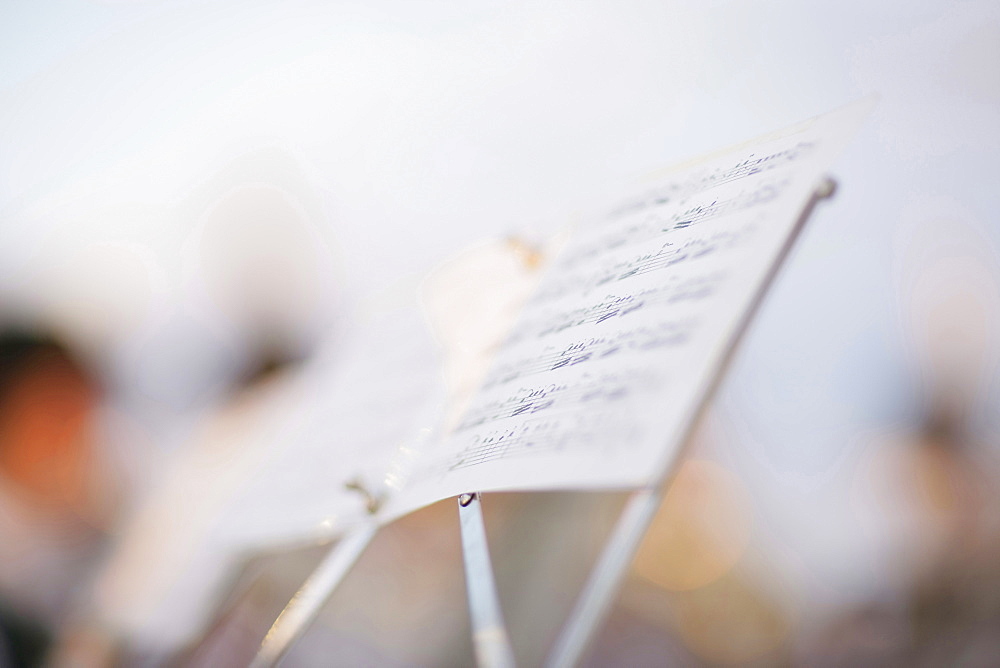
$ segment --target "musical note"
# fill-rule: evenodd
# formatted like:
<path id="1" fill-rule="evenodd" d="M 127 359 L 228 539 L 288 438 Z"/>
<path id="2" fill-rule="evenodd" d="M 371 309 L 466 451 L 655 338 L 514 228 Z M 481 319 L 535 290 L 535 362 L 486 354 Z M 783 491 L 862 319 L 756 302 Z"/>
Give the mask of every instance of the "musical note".
<path id="1" fill-rule="evenodd" d="M 610 221 L 663 205 L 671 202 L 688 198 L 716 187 L 723 186 L 765 172 L 777 170 L 793 166 L 797 160 L 807 158 L 817 146 L 811 142 L 800 142 L 797 146 L 759 155 L 752 152 L 735 164 L 725 168 L 719 167 L 697 170 L 679 181 L 671 181 L 624 200 L 608 212 L 605 220 Z"/>
<path id="2" fill-rule="evenodd" d="M 612 258 L 605 261 L 598 268 L 583 272 L 567 272 L 566 276 L 552 277 L 527 303 L 536 307 L 546 302 L 553 302 L 572 294 L 586 296 L 595 289 L 640 275 L 677 265 L 681 263 L 691 263 L 717 252 L 722 252 L 738 245 L 741 238 L 754 230 L 752 224 L 739 229 L 715 231 L 707 235 L 692 236 L 680 242 L 665 242 L 656 251 L 637 254 L 620 260 Z M 558 269 L 565 269 L 567 265 L 561 265 Z"/>
<path id="3" fill-rule="evenodd" d="M 693 420 L 738 333 L 797 228 L 802 209 L 836 151 L 868 111 L 861 104 L 675 170 L 607 209 L 607 213 L 578 225 L 494 355 L 492 368 L 455 427 L 430 442 L 394 507 L 412 508 L 447 494 L 473 490 L 646 485 L 658 480 Z"/>
<path id="4" fill-rule="evenodd" d="M 566 345 L 557 346 L 547 345 L 539 353 L 519 358 L 513 361 L 496 365 L 484 383 L 483 389 L 566 367 L 574 367 L 581 364 L 591 365 L 655 349 L 680 345 L 684 343 L 694 323 L 690 320 L 661 321 L 654 325 L 614 331 L 606 335 L 575 340 Z"/>

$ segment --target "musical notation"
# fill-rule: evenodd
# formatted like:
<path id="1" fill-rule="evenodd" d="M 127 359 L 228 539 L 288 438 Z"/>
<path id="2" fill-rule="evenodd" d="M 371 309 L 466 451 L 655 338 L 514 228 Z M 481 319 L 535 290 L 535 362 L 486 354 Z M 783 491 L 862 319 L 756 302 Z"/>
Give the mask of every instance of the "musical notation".
<path id="1" fill-rule="evenodd" d="M 542 339 L 550 335 L 589 325 L 601 325 L 609 321 L 634 317 L 637 312 L 668 304 L 676 305 L 683 302 L 708 299 L 726 275 L 720 271 L 684 279 L 673 276 L 663 282 L 633 292 L 611 293 L 598 300 L 567 310 L 534 314 L 523 319 L 508 338 L 506 345 L 512 346 L 528 339 Z"/>
<path id="2" fill-rule="evenodd" d="M 447 468 L 451 471 L 524 454 L 557 451 L 571 441 L 576 450 L 597 438 L 592 420 L 619 420 L 619 408 L 637 391 L 639 373 L 622 374 L 622 364 L 647 364 L 661 382 L 670 373 L 663 369 L 666 349 L 681 351 L 697 345 L 703 309 L 723 308 L 718 302 L 733 279 L 728 251 L 741 249 L 740 258 L 755 244 L 761 220 L 758 213 L 783 196 L 791 180 L 778 172 L 809 153 L 811 144 L 803 142 L 776 150 L 749 154 L 734 163 L 688 174 L 683 180 L 666 183 L 617 208 L 599 224 L 583 229 L 554 265 L 547 279 L 525 306 L 521 318 L 498 353 L 496 363 L 485 380 L 479 397 L 451 434 L 455 444 L 462 443 Z"/>
<path id="3" fill-rule="evenodd" d="M 581 405 L 593 401 L 606 402 L 618 400 L 628 396 L 641 372 L 635 370 L 615 371 L 596 374 L 585 372 L 566 382 L 555 382 L 537 386 L 519 388 L 505 398 L 493 398 L 485 403 L 469 409 L 461 423 L 455 429 L 455 433 L 507 418 L 525 415 L 532 415 L 542 412 L 554 412 L 577 409 Z"/>
<path id="4" fill-rule="evenodd" d="M 564 346 L 546 345 L 539 354 L 522 357 L 496 365 L 484 382 L 483 389 L 489 389 L 496 385 L 568 367 L 576 367 L 582 364 L 592 365 L 609 360 L 649 351 L 683 345 L 695 323 L 692 319 L 662 321 L 652 325 L 616 331 L 606 335 L 575 340 Z"/>
<path id="5" fill-rule="evenodd" d="M 792 147 L 761 154 L 751 153 L 736 163 L 724 168 L 719 167 L 697 170 L 677 181 L 669 181 L 640 193 L 634 197 L 626 199 L 610 210 L 604 220 L 610 222 L 622 217 L 688 198 L 718 187 L 727 185 L 759 174 L 793 166 L 796 161 L 809 157 L 816 147 L 816 143 L 803 141 Z"/>
<path id="6" fill-rule="evenodd" d="M 628 436 L 634 427 L 623 416 L 601 411 L 590 412 L 567 412 L 561 415 L 520 420 L 514 424 L 478 433 L 459 435 L 458 439 L 463 445 L 460 451 L 452 456 L 446 466 L 450 472 L 501 459 L 537 455 L 548 455 L 569 449 L 584 449 L 597 448 L 608 442 L 608 435 Z"/>
<path id="7" fill-rule="evenodd" d="M 731 346 L 793 234 L 803 206 L 838 148 L 868 110 L 862 104 L 667 173 L 659 182 L 607 209 L 607 214 L 578 225 L 569 243 L 549 266 L 536 293 L 529 299 L 503 344 L 495 350 L 492 367 L 456 425 L 430 445 L 395 505 L 411 508 L 445 494 L 474 490 L 645 485 L 656 482 L 689 428 Z"/>
<path id="8" fill-rule="evenodd" d="M 587 295 L 597 288 L 605 288 L 611 284 L 655 271 L 669 268 L 683 263 L 689 264 L 713 254 L 738 246 L 741 239 L 754 231 L 752 223 L 739 228 L 730 230 L 722 230 L 676 242 L 668 241 L 655 250 L 634 255 L 622 260 L 608 260 L 596 269 L 585 272 L 572 272 L 564 276 L 554 277 L 538 290 L 527 304 L 536 305 L 561 299 L 571 294 Z M 564 270 L 566 264 L 559 267 Z"/>
<path id="9" fill-rule="evenodd" d="M 581 239 L 572 250 L 563 254 L 558 265 L 562 270 L 569 270 L 631 245 L 647 243 L 658 238 L 673 238 L 668 233 L 696 226 L 710 220 L 752 209 L 777 198 L 788 184 L 788 179 L 764 181 L 726 197 L 703 198 L 699 199 L 683 198 L 677 200 L 655 199 L 654 204 L 641 208 L 641 216 L 630 216 L 618 221 L 609 231 L 599 230 L 595 240 Z"/>
<path id="10" fill-rule="evenodd" d="M 481 436 L 475 435 L 466 447 L 454 457 L 448 467 L 449 471 L 470 467 L 506 456 L 556 450 L 567 441 L 570 437 L 561 420 L 557 419 L 539 419 L 537 420 L 526 420 L 513 427 L 493 430 Z"/>
<path id="11" fill-rule="evenodd" d="M 582 233 L 556 264 L 547 279 L 524 308 L 522 316 L 506 340 L 476 402 L 468 410 L 450 436 L 458 447 L 447 468 L 451 471 L 534 452 L 554 452 L 570 443 L 576 451 L 600 440 L 595 421 L 618 422 L 631 396 L 650 392 L 649 388 L 669 378 L 667 349 L 683 351 L 697 346 L 705 309 L 717 309 L 733 278 L 729 251 L 741 249 L 738 258 L 755 245 L 761 221 L 755 213 L 781 197 L 789 182 L 788 178 L 755 176 L 788 164 L 801 155 L 802 146 L 745 158 L 730 167 L 704 173 L 657 191 L 641 216 L 613 215 L 598 229 Z M 601 434 L 614 441 L 621 435 Z"/>

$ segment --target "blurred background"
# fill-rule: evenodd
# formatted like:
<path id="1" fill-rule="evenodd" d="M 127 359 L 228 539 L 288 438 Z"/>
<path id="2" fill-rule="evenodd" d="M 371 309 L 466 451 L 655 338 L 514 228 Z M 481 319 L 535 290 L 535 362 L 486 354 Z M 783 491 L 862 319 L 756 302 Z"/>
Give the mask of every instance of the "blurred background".
<path id="1" fill-rule="evenodd" d="M 258 424 L 281 425 L 290 405 L 326 410 L 302 374 L 320 378 L 358 313 L 414 311 L 421 279 L 444 261 L 510 252 L 523 266 L 482 279 L 483 263 L 466 261 L 462 270 L 500 301 L 537 267 L 510 236 L 541 247 L 593 199 L 660 167 L 773 130 L 877 92 L 880 105 L 834 169 L 838 195 L 818 208 L 748 334 L 587 661 L 593 665 L 1000 665 L 1000 187 L 1000 5 L 994 2 L 472 2 L 51 1 L 0 4 L 0 663 L 244 665 L 272 620 L 328 547 L 257 543 L 224 569 L 213 517 L 237 489 L 220 482 L 266 439 Z M 468 665 L 472 660 L 454 504 L 447 501 L 402 519 L 379 536 L 284 665 Z M 487 496 L 485 505 L 502 601 L 521 663 L 541 663 L 621 505 L 620 494 L 542 493 Z M 138 611 L 108 593 L 123 568 L 133 584 L 166 569 L 178 580 L 193 571 L 192 545 L 200 546 L 221 584 L 188 635 L 138 620 Z M 445 355 L 475 333 L 440 332 Z M 329 472 L 335 487 L 353 463 Z"/>

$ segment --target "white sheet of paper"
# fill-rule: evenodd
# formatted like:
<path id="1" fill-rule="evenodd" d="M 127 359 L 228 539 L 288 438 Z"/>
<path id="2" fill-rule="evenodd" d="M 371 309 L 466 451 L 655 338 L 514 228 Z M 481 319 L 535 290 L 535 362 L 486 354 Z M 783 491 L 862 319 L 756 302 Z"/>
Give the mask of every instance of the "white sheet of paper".
<path id="1" fill-rule="evenodd" d="M 372 493 L 387 500 L 379 516 L 384 523 L 422 506 L 469 491 L 634 488 L 658 483 L 668 470 L 739 335 L 794 236 L 804 208 L 827 168 L 867 113 L 871 103 L 858 104 L 661 174 L 607 212 L 578 227 L 549 268 L 495 356 L 490 371 L 455 427 L 449 417 L 440 353 L 416 304 L 406 295 L 351 318 L 352 326 L 330 356 L 312 361 L 307 367 L 260 396 L 247 415 L 221 416 L 221 425 L 235 424 L 228 437 L 213 436 L 184 461 L 125 538 L 99 589 L 101 616 L 151 644 L 183 642 L 202 625 L 224 571 L 238 555 L 264 546 L 334 535 L 365 515 L 364 498 L 344 484 L 358 477 Z M 199 521 L 174 537 L 171 550 L 155 549 L 166 517 L 177 512 L 179 497 Z"/>
<path id="2" fill-rule="evenodd" d="M 473 491 L 575 488 L 629 488 L 656 484 L 664 477 L 759 298 L 795 236 L 803 211 L 829 166 L 872 107 L 867 100 L 665 173 L 606 214 L 581 225 L 549 270 L 495 359 L 492 371 L 457 428 L 429 441 L 405 469 L 386 515 L 390 518 L 445 497 Z"/>
<path id="3" fill-rule="evenodd" d="M 226 594 L 227 579 L 245 556 L 264 546 L 292 545 L 333 535 L 368 516 L 365 495 L 344 485 L 356 480 L 376 495 L 398 447 L 406 447 L 443 412 L 439 353 L 416 306 L 372 308 L 351 315 L 352 327 L 323 356 L 262 384 L 217 412 L 161 479 L 161 483 L 127 527 L 95 588 L 96 614 L 108 625 L 146 648 L 174 648 L 190 641 L 207 622 L 214 605 Z"/>

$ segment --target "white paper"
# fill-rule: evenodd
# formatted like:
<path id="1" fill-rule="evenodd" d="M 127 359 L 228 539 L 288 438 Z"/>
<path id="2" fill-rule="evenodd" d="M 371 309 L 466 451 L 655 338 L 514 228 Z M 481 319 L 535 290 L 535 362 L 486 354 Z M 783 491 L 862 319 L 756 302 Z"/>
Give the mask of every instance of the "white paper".
<path id="1" fill-rule="evenodd" d="M 738 337 L 797 231 L 797 225 L 824 173 L 870 109 L 870 102 L 863 102 L 668 172 L 604 214 L 580 226 L 549 270 L 496 357 L 488 378 L 456 429 L 431 440 L 412 461 L 386 516 L 390 518 L 445 497 L 471 491 L 576 488 L 633 488 L 660 482 L 697 416 Z"/>
<path id="2" fill-rule="evenodd" d="M 868 111 L 869 103 L 859 104 L 664 173 L 604 213 L 579 226 L 545 274 L 495 355 L 482 387 L 469 400 L 463 386 L 445 389 L 440 351 L 414 299 L 416 287 L 352 314 L 350 329 L 331 352 L 244 405 L 223 412 L 163 487 L 127 533 L 98 588 L 100 616 L 148 643 L 181 643 L 200 627 L 236 555 L 264 545 L 330 536 L 366 515 L 365 497 L 344 484 L 356 480 L 383 504 L 378 517 L 384 523 L 429 503 L 469 491 L 633 488 L 657 484 L 664 477 L 769 280 L 794 237 L 804 209 L 826 169 Z M 463 328 L 457 336 L 467 353 L 451 360 L 471 368 L 490 338 Z M 529 277 L 495 261 L 489 271 L 494 284 L 512 280 L 524 292 Z M 158 547 L 164 523 L 181 508 L 190 512 L 173 533 L 170 551 Z M 496 308 L 461 307 L 467 316 L 508 310 L 514 302 L 499 294 L 483 294 Z M 463 282 L 460 272 L 446 272 L 438 283 Z M 467 404 L 456 423 L 454 407 Z M 483 327 L 499 329 L 503 317 Z M 475 255 L 478 265 L 491 254 Z"/>
<path id="3" fill-rule="evenodd" d="M 376 498 L 384 492 L 382 481 L 398 449 L 413 446 L 425 421 L 429 426 L 443 412 L 439 354 L 415 305 L 405 308 L 368 304 L 367 313 L 352 312 L 351 327 L 330 349 L 301 368 L 265 382 L 217 412 L 162 477 L 160 485 L 131 520 L 96 583 L 94 595 L 99 619 L 144 647 L 165 649 L 187 643 L 207 622 L 214 606 L 225 594 L 232 572 L 246 555 L 264 546 L 289 545 L 331 536 L 368 517 L 367 498 L 360 487 Z M 360 488 L 347 488 L 348 482 L 359 482 Z"/>

